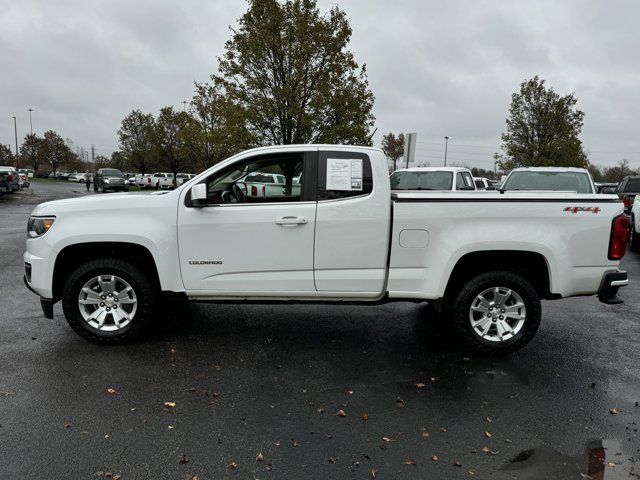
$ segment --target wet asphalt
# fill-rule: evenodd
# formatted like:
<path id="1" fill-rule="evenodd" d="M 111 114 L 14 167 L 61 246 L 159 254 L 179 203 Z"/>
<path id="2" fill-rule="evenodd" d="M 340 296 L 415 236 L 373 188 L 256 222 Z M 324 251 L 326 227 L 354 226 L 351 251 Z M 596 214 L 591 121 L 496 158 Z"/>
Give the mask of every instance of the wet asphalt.
<path id="1" fill-rule="evenodd" d="M 46 200 L 86 195 L 83 185 L 41 181 L 25 191 L 0 198 L 0 479 L 195 479 L 455 479 L 459 478 L 538 479 L 640 479 L 640 288 L 640 255 L 628 253 L 623 262 L 633 283 L 621 293 L 626 303 L 607 307 L 591 297 L 544 302 L 542 327 L 533 342 L 520 352 L 501 358 L 468 355 L 457 345 L 444 320 L 423 304 L 397 303 L 378 306 L 217 305 L 187 304 L 157 325 L 145 340 L 127 346 L 101 347 L 82 340 L 67 325 L 57 304 L 54 321 L 43 318 L 38 300 L 22 283 L 26 219 L 33 206 Z"/>

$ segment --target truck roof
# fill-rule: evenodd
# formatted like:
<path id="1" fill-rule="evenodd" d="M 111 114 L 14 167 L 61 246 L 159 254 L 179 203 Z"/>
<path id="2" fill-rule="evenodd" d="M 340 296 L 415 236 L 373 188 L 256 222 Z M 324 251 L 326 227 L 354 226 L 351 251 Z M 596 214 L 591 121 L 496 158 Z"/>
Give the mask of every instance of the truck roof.
<path id="1" fill-rule="evenodd" d="M 571 167 L 554 167 L 548 166 L 550 167 L 519 167 L 512 170 L 512 172 L 521 171 L 529 171 L 546 172 L 544 171 L 553 172 L 577 172 L 584 173 L 589 171 L 585 168 Z"/>
<path id="2" fill-rule="evenodd" d="M 407 171 L 411 172 L 413 171 L 420 172 L 441 171 L 452 172 L 454 173 L 460 171 L 464 171 L 466 172 L 471 171 L 467 168 L 463 167 L 411 167 L 409 168 L 397 169 L 396 172 L 401 171 Z"/>

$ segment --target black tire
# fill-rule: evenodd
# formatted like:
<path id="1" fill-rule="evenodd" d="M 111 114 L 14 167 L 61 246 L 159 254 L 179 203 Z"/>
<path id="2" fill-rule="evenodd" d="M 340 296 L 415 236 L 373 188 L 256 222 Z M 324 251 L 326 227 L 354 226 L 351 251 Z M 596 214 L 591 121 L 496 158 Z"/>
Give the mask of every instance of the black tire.
<path id="1" fill-rule="evenodd" d="M 95 182 L 93 188 L 94 192 L 98 192 L 98 188 L 95 184 Z"/>
<path id="2" fill-rule="evenodd" d="M 102 189 L 102 193 L 106 193 L 107 191 L 106 187 L 103 186 Z"/>
<path id="3" fill-rule="evenodd" d="M 476 352 L 491 354 L 505 354 L 514 352 L 522 348 L 530 342 L 537 332 L 541 319 L 541 306 L 539 296 L 532 284 L 520 275 L 507 271 L 492 271 L 475 276 L 462 284 L 456 292 L 452 292 L 451 300 L 445 303 L 445 314 L 452 320 L 455 329 L 468 348 Z M 469 318 L 472 303 L 481 292 L 494 287 L 503 287 L 511 290 L 521 297 L 526 309 L 525 321 L 520 330 L 511 338 L 497 342 L 484 339 L 473 327 Z"/>
<path id="4" fill-rule="evenodd" d="M 106 345 L 127 343 L 140 336 L 155 317 L 156 310 L 155 306 L 158 295 L 157 289 L 136 266 L 128 262 L 112 258 L 99 258 L 79 266 L 69 277 L 64 287 L 62 298 L 62 305 L 65 317 L 72 329 L 82 337 L 94 343 Z M 130 323 L 119 330 L 107 332 L 99 330 L 86 322 L 81 314 L 78 302 L 78 298 L 83 287 L 90 279 L 99 275 L 115 275 L 126 281 L 133 289 L 138 300 L 137 309 Z"/>
<path id="5" fill-rule="evenodd" d="M 631 219 L 629 246 L 630 251 L 635 252 L 640 252 L 640 233 L 635 230 L 635 221 L 633 217 Z"/>

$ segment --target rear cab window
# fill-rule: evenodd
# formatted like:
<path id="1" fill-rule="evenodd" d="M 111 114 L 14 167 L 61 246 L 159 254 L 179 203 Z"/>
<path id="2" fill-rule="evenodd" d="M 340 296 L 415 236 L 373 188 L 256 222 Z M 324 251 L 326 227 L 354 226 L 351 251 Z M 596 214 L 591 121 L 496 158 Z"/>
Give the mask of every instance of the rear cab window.
<path id="1" fill-rule="evenodd" d="M 373 190 L 373 175 L 369 156 L 365 153 L 334 151 L 319 151 L 317 181 L 317 201 L 336 200 L 369 195 Z"/>

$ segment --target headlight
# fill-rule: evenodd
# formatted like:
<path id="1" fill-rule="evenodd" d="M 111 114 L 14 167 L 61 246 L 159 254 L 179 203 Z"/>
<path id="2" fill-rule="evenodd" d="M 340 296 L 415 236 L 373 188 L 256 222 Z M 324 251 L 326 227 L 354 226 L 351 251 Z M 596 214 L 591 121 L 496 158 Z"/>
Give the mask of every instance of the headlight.
<path id="1" fill-rule="evenodd" d="M 39 237 L 45 234 L 51 227 L 55 221 L 55 217 L 30 217 L 28 221 L 27 231 L 29 238 L 34 238 Z"/>
<path id="2" fill-rule="evenodd" d="M 107 178 L 105 179 L 104 180 L 105 183 L 109 183 L 111 181 Z"/>

